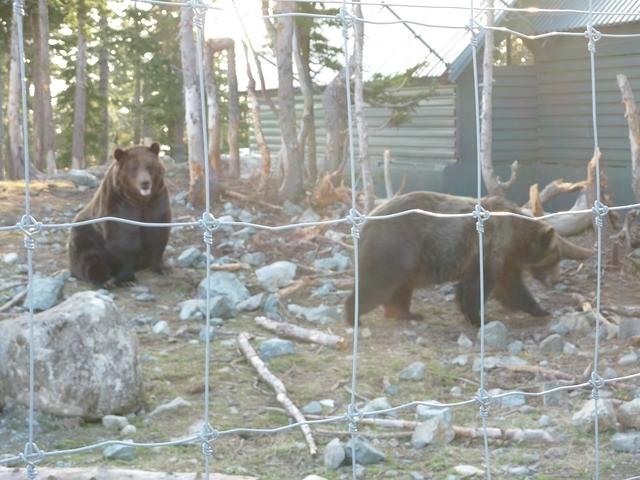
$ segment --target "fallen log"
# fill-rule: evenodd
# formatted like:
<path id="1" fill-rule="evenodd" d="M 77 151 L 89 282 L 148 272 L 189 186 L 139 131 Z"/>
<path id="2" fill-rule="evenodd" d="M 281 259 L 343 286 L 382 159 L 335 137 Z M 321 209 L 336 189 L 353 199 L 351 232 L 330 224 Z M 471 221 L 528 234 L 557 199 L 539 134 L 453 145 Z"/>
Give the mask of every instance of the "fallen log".
<path id="1" fill-rule="evenodd" d="M 211 270 L 216 271 L 224 271 L 228 272 L 243 271 L 249 271 L 253 269 L 249 264 L 238 262 L 239 263 L 219 264 L 215 264 L 210 266 Z"/>
<path id="2" fill-rule="evenodd" d="M 272 204 L 262 200 L 245 195 L 241 193 L 229 190 L 225 190 L 222 196 L 224 196 L 247 203 L 254 203 L 259 205 L 269 210 L 276 212 L 280 212 L 283 210 L 280 206 Z"/>
<path id="3" fill-rule="evenodd" d="M 28 291 L 26 287 L 25 289 L 15 295 L 8 301 L 0 307 L 0 312 L 4 312 L 10 309 L 24 299 L 27 295 Z"/>
<path id="4" fill-rule="evenodd" d="M 529 373 L 538 374 L 544 377 L 555 379 L 565 380 L 570 381 L 574 381 L 575 377 L 562 371 L 553 369 L 546 368 L 535 365 L 504 365 L 497 368 L 504 368 L 513 372 L 518 373 Z"/>
<path id="5" fill-rule="evenodd" d="M 280 379 L 273 374 L 269 370 L 252 346 L 249 341 L 250 336 L 247 332 L 243 332 L 238 335 L 237 340 L 238 346 L 247 359 L 257 371 L 261 378 L 271 386 L 276 393 L 276 398 L 280 404 L 284 407 L 288 414 L 297 422 L 306 422 L 305 417 L 299 409 L 290 399 L 287 394 L 286 388 Z M 311 455 L 315 456 L 318 451 L 314 438 L 309 425 L 304 424 L 300 426 L 303 433 Z"/>
<path id="6" fill-rule="evenodd" d="M 50 480 L 198 480 L 204 477 L 199 473 L 188 473 L 156 472 L 127 469 L 121 469 L 98 467 L 76 468 L 51 468 L 37 467 L 39 478 Z M 24 468 L 6 468 L 0 467 L 0 480 L 22 480 L 26 478 Z M 212 473 L 209 478 L 212 480 L 256 480 L 256 477 Z"/>
<path id="7" fill-rule="evenodd" d="M 343 349 L 346 345 L 345 339 L 343 337 L 323 332 L 318 330 L 305 328 L 292 324 L 284 322 L 277 322 L 263 316 L 259 316 L 255 318 L 257 324 L 268 330 L 276 333 L 282 336 L 319 344 L 333 348 Z"/>

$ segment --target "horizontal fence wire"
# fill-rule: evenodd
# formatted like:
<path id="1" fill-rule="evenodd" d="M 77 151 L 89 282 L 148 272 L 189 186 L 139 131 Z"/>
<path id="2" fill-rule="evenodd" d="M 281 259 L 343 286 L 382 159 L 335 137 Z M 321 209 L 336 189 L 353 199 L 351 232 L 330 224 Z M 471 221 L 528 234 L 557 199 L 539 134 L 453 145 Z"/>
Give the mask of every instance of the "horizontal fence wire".
<path id="1" fill-rule="evenodd" d="M 598 375 L 599 339 L 602 275 L 602 224 L 608 212 L 640 208 L 640 203 L 605 208 L 600 199 L 599 161 L 596 165 L 596 202 L 593 208 L 556 212 L 534 217 L 514 212 L 488 211 L 481 207 L 480 145 L 478 144 L 477 174 L 478 190 L 476 209 L 472 212 L 453 214 L 414 209 L 387 215 L 369 216 L 357 212 L 356 191 L 356 173 L 352 125 L 350 82 L 346 82 L 349 150 L 352 188 L 351 210 L 347 216 L 336 219 L 271 226 L 256 223 L 231 221 L 214 217 L 211 212 L 209 182 L 205 182 L 206 207 L 201 219 L 187 222 L 149 223 L 114 217 L 104 217 L 82 221 L 62 223 L 41 223 L 31 215 L 26 80 L 24 69 L 24 41 L 22 33 L 23 0 L 15 0 L 13 6 L 18 28 L 22 102 L 23 157 L 25 168 L 25 214 L 16 225 L 0 226 L 0 232 L 23 232 L 28 256 L 28 289 L 32 289 L 33 275 L 32 255 L 37 243 L 37 235 L 43 230 L 66 229 L 109 221 L 150 228 L 166 227 L 202 229 L 207 250 L 207 277 L 211 272 L 210 255 L 214 233 L 221 227 L 247 227 L 271 231 L 282 231 L 317 226 L 350 225 L 354 247 L 355 319 L 352 352 L 351 400 L 346 414 L 267 428 L 242 427 L 217 430 L 210 425 L 209 371 L 210 355 L 209 336 L 206 336 L 205 361 L 204 426 L 199 434 L 171 441 L 146 443 L 109 440 L 71 449 L 40 450 L 34 441 L 35 408 L 34 395 L 35 389 L 33 339 L 34 315 L 32 303 L 28 300 L 29 336 L 29 397 L 28 440 L 23 452 L 14 456 L 0 459 L 0 466 L 24 462 L 29 480 L 37 478 L 36 464 L 46 459 L 91 451 L 111 445 L 125 445 L 142 448 L 151 448 L 201 443 L 207 480 L 213 451 L 212 442 L 220 437 L 247 433 L 268 434 L 290 431 L 298 427 L 347 422 L 353 440 L 357 439 L 359 421 L 366 418 L 403 411 L 420 405 L 438 408 L 458 408 L 479 405 L 483 433 L 486 479 L 492 478 L 487 431 L 488 407 L 497 400 L 517 396 L 536 398 L 562 391 L 591 389 L 597 416 L 598 390 L 606 385 L 640 378 L 640 373 L 604 379 Z M 597 229 L 596 334 L 591 378 L 585 382 L 559 386 L 538 392 L 513 390 L 491 395 L 485 390 L 484 307 L 481 301 L 480 389 L 474 398 L 450 403 L 414 401 L 386 409 L 363 412 L 358 410 L 356 399 L 358 357 L 359 293 L 358 241 L 360 228 L 364 221 L 381 221 L 413 214 L 445 219 L 475 218 L 479 242 L 481 272 L 483 265 L 483 223 L 496 216 L 509 216 L 534 221 L 541 221 L 560 216 L 593 214 Z M 324 2 L 342 6 L 338 15 L 307 14 L 295 12 L 255 16 L 274 19 L 297 17 L 339 20 L 342 26 L 345 66 L 349 69 L 349 33 L 355 22 L 384 25 L 402 23 L 430 27 L 467 30 L 471 35 L 470 43 L 473 49 L 477 140 L 480 136 L 478 93 L 479 89 L 476 53 L 478 35 L 483 29 L 506 32 L 528 39 L 568 36 L 587 38 L 591 64 L 592 98 L 592 117 L 594 132 L 594 151 L 598 150 L 595 78 L 595 43 L 603 38 L 636 38 L 639 34 L 605 34 L 593 29 L 593 15 L 638 15 L 632 12 L 600 12 L 592 10 L 592 0 L 589 1 L 589 10 L 565 9 L 542 9 L 476 6 L 470 1 L 470 23 L 466 26 L 433 25 L 405 19 L 391 22 L 363 19 L 347 11 L 346 5 L 360 5 L 463 10 L 467 7 L 423 5 L 364 1 L 331 0 Z M 486 27 L 477 22 L 475 11 L 565 14 L 589 14 L 589 22 L 585 32 L 553 32 L 537 35 L 530 35 L 504 27 Z M 218 5 L 206 4 L 199 0 L 176 2 L 157 0 L 137 0 L 148 4 L 191 9 L 196 37 L 198 79 L 200 84 L 200 108 L 204 159 L 207 155 L 206 103 L 203 82 L 202 51 L 204 16 L 209 9 L 224 10 Z M 594 467 L 596 480 L 600 474 L 599 433 L 596 419 Z M 356 479 L 355 458 L 355 440 L 352 444 L 352 476 Z M 205 176 L 210 179 L 208 164 L 205 160 Z M 292 3 L 310 3 L 312 0 L 292 0 Z M 207 306 L 206 325 L 210 323 L 210 314 Z M 481 290 L 484 276 L 480 274 Z"/>

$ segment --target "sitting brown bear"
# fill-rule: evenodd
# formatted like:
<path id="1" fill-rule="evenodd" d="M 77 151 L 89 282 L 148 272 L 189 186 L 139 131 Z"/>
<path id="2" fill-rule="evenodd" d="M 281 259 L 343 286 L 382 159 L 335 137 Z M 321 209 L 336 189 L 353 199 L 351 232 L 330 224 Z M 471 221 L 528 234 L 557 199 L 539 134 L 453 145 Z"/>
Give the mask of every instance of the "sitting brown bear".
<path id="1" fill-rule="evenodd" d="M 108 221 L 71 228 L 68 246 L 71 272 L 75 277 L 99 286 L 109 283 L 120 285 L 135 282 L 134 271 L 149 268 L 162 275 L 164 269 L 162 259 L 169 237 L 170 229 L 161 227 L 143 227 Z M 168 192 L 164 182 L 164 167 L 158 156 L 160 146 L 155 142 L 150 147 L 138 146 L 125 150 L 116 149 L 114 153 L 115 160 L 109 167 L 100 185 L 90 202 L 76 215 L 74 222 L 109 216 L 149 223 L 171 223 L 171 212 Z"/>
<path id="2" fill-rule="evenodd" d="M 410 311 L 412 292 L 417 287 L 453 281 L 457 281 L 457 301 L 466 319 L 477 326 L 480 322 L 479 261 L 476 219 L 471 217 L 441 218 L 413 213 L 389 219 L 367 220 L 361 230 L 359 252 L 360 312 L 364 314 L 382 304 L 385 310 L 385 317 L 417 319 L 422 317 Z M 525 269 L 541 282 L 554 271 L 562 256 L 584 259 L 591 255 L 592 251 L 570 243 L 555 233 L 552 227 L 543 222 L 508 216 L 493 215 L 484 224 L 484 301 L 494 290 L 497 299 L 506 306 L 538 316 L 547 315 L 522 281 Z M 476 199 L 429 192 L 413 192 L 395 197 L 372 211 L 371 216 L 387 215 L 415 209 L 452 214 L 470 213 L 475 209 Z M 502 197 L 487 197 L 481 200 L 482 207 L 491 212 L 505 211 L 523 214 L 519 208 Z M 345 303 L 346 320 L 351 325 L 354 321 L 354 292 Z"/>

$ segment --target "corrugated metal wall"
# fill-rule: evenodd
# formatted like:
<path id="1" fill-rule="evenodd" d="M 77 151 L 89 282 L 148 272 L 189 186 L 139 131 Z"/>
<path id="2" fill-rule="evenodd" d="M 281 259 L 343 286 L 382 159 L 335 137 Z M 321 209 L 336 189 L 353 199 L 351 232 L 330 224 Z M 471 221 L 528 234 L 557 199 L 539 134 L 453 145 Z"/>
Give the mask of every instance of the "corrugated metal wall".
<path id="1" fill-rule="evenodd" d="M 426 167 L 428 163 L 443 166 L 456 161 L 456 128 L 455 87 L 450 85 L 437 85 L 429 97 L 421 101 L 418 107 L 412 113 L 409 121 L 398 128 L 387 126 L 390 111 L 388 108 L 368 107 L 365 112 L 369 128 L 369 145 L 371 158 L 376 165 L 381 163 L 384 149 L 390 149 L 395 163 L 416 165 Z M 263 131 L 273 155 L 278 152 L 280 145 L 278 121 L 265 102 L 261 102 L 261 110 Z M 324 156 L 325 136 L 325 125 L 321 94 L 315 96 L 316 133 L 318 146 L 317 155 L 319 159 Z M 426 91 L 432 87 L 406 88 L 406 93 L 411 95 Z M 301 118 L 302 110 L 302 98 L 297 94 L 296 99 L 297 118 Z M 251 134 L 251 148 L 256 151 L 255 136 Z"/>

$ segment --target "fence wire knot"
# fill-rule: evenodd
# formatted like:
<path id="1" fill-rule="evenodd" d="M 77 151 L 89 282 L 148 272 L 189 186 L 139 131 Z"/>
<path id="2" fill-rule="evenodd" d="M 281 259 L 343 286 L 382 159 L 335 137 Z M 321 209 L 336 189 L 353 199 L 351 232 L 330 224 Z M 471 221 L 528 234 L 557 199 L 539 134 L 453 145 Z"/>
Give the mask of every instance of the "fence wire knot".
<path id="1" fill-rule="evenodd" d="M 602 33 L 597 30 L 589 23 L 585 32 L 585 36 L 588 40 L 588 50 L 593 53 L 595 53 L 596 49 L 595 43 L 602 38 Z"/>
<path id="2" fill-rule="evenodd" d="M 42 461 L 45 457 L 44 452 L 40 450 L 34 442 L 30 442 L 25 444 L 24 451 L 20 455 L 21 460 L 27 465 L 27 478 L 30 480 L 35 480 L 37 477 L 37 473 L 36 464 Z"/>
<path id="3" fill-rule="evenodd" d="M 479 413 L 481 417 L 486 418 L 489 416 L 489 408 L 492 401 L 492 397 L 491 396 L 486 389 L 482 388 L 478 390 L 474 399 L 477 404 L 479 404 Z"/>
<path id="4" fill-rule="evenodd" d="M 360 412 L 355 404 L 351 403 L 348 407 L 346 418 L 349 423 L 349 433 L 358 433 L 358 424 L 363 417 L 362 413 Z"/>
<path id="5" fill-rule="evenodd" d="M 206 423 L 203 426 L 199 434 L 199 439 L 201 440 L 202 454 L 207 457 L 212 457 L 214 453 L 213 445 L 212 445 L 219 436 L 219 431 L 213 428 L 210 424 Z"/>
<path id="6" fill-rule="evenodd" d="M 468 23 L 464 28 L 471 34 L 470 43 L 471 47 L 477 47 L 479 44 L 479 40 L 478 35 L 483 30 L 483 26 L 473 18 L 470 18 Z"/>
<path id="7" fill-rule="evenodd" d="M 349 39 L 349 29 L 351 29 L 353 25 L 353 20 L 347 11 L 346 7 L 341 7 L 337 16 L 338 20 L 342 23 L 342 34 L 345 39 Z"/>
<path id="8" fill-rule="evenodd" d="M 480 204 L 476 204 L 475 208 L 472 214 L 476 221 L 476 228 L 479 233 L 484 233 L 484 222 L 490 218 L 490 212 L 485 209 Z"/>
<path id="9" fill-rule="evenodd" d="M 589 382 L 592 388 L 592 394 L 591 392 L 592 399 L 597 400 L 599 399 L 599 390 L 604 387 L 605 383 L 604 379 L 599 375 L 598 375 L 596 371 L 592 371 L 591 376 Z"/>
<path id="10" fill-rule="evenodd" d="M 360 230 L 362 225 L 366 219 L 366 217 L 360 213 L 357 209 L 351 208 L 347 217 L 347 219 L 352 226 L 351 233 L 352 237 L 356 238 L 360 238 Z"/>
<path id="11" fill-rule="evenodd" d="M 604 223 L 604 218 L 608 213 L 609 207 L 598 200 L 596 200 L 592 209 L 592 211 L 596 217 L 595 218 L 595 222 L 598 228 L 602 228 Z"/>
<path id="12" fill-rule="evenodd" d="M 203 238 L 205 243 L 212 246 L 213 240 L 213 232 L 220 228 L 221 222 L 212 214 L 208 212 L 204 212 L 199 222 L 199 226 L 203 231 Z"/>
<path id="13" fill-rule="evenodd" d="M 23 0 L 14 0 L 13 5 L 13 11 L 15 15 L 24 17 L 25 16 L 25 12 L 23 2 Z"/>
<path id="14" fill-rule="evenodd" d="M 206 9 L 202 0 L 190 0 L 190 4 L 194 14 L 193 19 L 193 27 L 201 31 L 204 27 L 204 20 Z"/>
<path id="15" fill-rule="evenodd" d="M 36 220 L 33 216 L 29 215 L 23 215 L 21 219 L 17 225 L 22 232 L 24 236 L 24 244 L 26 249 L 31 250 L 35 250 L 36 243 L 34 238 L 35 234 L 39 233 L 42 228 L 42 224 Z"/>

